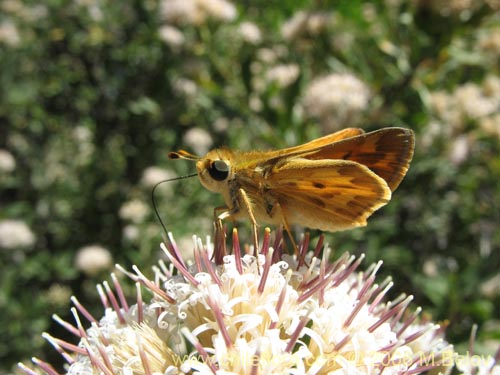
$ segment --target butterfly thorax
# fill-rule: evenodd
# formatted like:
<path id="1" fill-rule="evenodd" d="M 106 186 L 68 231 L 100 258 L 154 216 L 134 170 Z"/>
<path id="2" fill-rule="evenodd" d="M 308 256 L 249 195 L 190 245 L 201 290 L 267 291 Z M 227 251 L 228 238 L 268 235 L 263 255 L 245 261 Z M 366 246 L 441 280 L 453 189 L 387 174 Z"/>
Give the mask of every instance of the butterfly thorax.
<path id="1" fill-rule="evenodd" d="M 245 197 L 255 212 L 255 216 L 261 220 L 268 221 L 270 213 L 275 201 L 270 194 L 270 188 L 266 183 L 266 176 L 274 166 L 266 164 L 267 159 L 262 152 L 234 152 L 225 148 L 220 148 L 211 151 L 197 162 L 197 172 L 201 182 L 208 190 L 222 194 L 224 200 L 234 219 L 243 218 L 247 216 L 244 199 L 241 192 L 244 191 Z"/>

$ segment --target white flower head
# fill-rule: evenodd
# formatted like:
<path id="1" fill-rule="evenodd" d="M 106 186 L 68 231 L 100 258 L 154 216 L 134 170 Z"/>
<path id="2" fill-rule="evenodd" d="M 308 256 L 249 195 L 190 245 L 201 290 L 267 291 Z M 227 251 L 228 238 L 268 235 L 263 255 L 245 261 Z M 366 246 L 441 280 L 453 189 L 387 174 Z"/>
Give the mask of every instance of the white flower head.
<path id="1" fill-rule="evenodd" d="M 25 248 L 29 248 L 33 246 L 36 240 L 35 235 L 24 221 L 7 219 L 0 221 L 0 248 L 7 249 Z"/>
<path id="2" fill-rule="evenodd" d="M 7 173 L 11 172 L 15 169 L 16 165 L 16 162 L 14 157 L 9 151 L 2 149 L 0 149 L 0 173 Z"/>
<path id="3" fill-rule="evenodd" d="M 160 4 L 160 10 L 162 18 L 166 21 L 170 23 L 177 24 L 201 24 L 204 20 L 204 16 L 199 10 L 197 6 L 197 1 L 193 0 L 163 0 Z"/>
<path id="4" fill-rule="evenodd" d="M 50 303 L 59 306 L 67 306 L 67 302 L 71 295 L 71 290 L 69 286 L 57 283 L 51 285 L 49 289 L 46 291 L 45 296 Z"/>
<path id="5" fill-rule="evenodd" d="M 78 126 L 73 129 L 72 134 L 74 139 L 79 142 L 83 142 L 87 143 L 88 142 L 92 142 L 93 138 L 93 135 L 91 130 L 86 126 Z"/>
<path id="6" fill-rule="evenodd" d="M 453 95 L 456 104 L 456 108 L 461 110 L 462 113 L 471 119 L 475 119 L 489 115 L 500 110 L 500 96 L 498 97 L 488 95 L 484 92 L 483 88 L 473 83 L 466 83 L 456 89 Z"/>
<path id="7" fill-rule="evenodd" d="M 457 137 L 451 141 L 451 147 L 448 153 L 448 156 L 453 165 L 459 165 L 466 161 L 470 153 L 471 146 L 472 140 L 466 135 L 462 134 Z"/>
<path id="8" fill-rule="evenodd" d="M 124 225 L 123 231 L 122 233 L 124 238 L 128 241 L 133 242 L 139 239 L 140 233 L 139 229 L 136 225 L 130 224 L 125 226 Z"/>
<path id="9" fill-rule="evenodd" d="M 277 84 L 279 88 L 284 88 L 289 86 L 297 80 L 300 72 L 299 66 L 296 64 L 280 64 L 270 68 L 266 73 L 266 78 L 268 82 L 273 82 Z"/>
<path id="10" fill-rule="evenodd" d="M 205 155 L 210 149 L 213 144 L 213 139 L 209 132 L 202 128 L 195 127 L 188 130 L 184 135 L 183 140 L 186 145 L 193 150 L 196 154 L 201 155 Z"/>
<path id="11" fill-rule="evenodd" d="M 85 126 L 78 126 L 73 129 L 72 134 L 76 144 L 77 150 L 76 149 L 75 161 L 79 164 L 85 165 L 91 162 L 91 158 L 95 151 L 95 146 L 93 142 L 93 132 L 89 127 Z"/>
<path id="12" fill-rule="evenodd" d="M 21 44 L 21 37 L 19 31 L 17 27 L 13 22 L 9 21 L 2 21 L 0 24 L 0 44 L 5 44 L 11 47 L 15 47 Z"/>
<path id="13" fill-rule="evenodd" d="M 201 25 L 205 23 L 210 19 L 229 22 L 235 19 L 237 14 L 235 6 L 231 3 L 225 0 L 162 0 L 160 8 L 163 19 L 169 23 L 177 24 L 181 25 L 186 24 Z"/>
<path id="14" fill-rule="evenodd" d="M 258 26 L 253 23 L 246 21 L 240 24 L 238 28 L 238 31 L 244 41 L 250 44 L 252 44 L 256 45 L 260 43 L 262 39 L 262 34 Z"/>
<path id="15" fill-rule="evenodd" d="M 310 13 L 303 11 L 299 11 L 290 19 L 284 23 L 281 29 L 281 32 L 285 40 L 296 40 L 307 36 L 314 37 L 327 29 L 331 18 L 331 14 L 318 12 Z"/>
<path id="16" fill-rule="evenodd" d="M 256 54 L 258 59 L 259 60 L 266 64 L 271 64 L 275 62 L 278 58 L 279 57 L 277 52 L 275 49 L 267 48 L 261 48 L 259 49 L 258 49 Z"/>
<path id="17" fill-rule="evenodd" d="M 46 335 L 52 345 L 74 353 L 67 374 L 178 374 L 189 373 L 212 374 L 372 374 L 381 372 L 385 374 L 420 373 L 441 364 L 440 357 L 449 348 L 441 338 L 442 333 L 436 324 L 417 322 L 417 313 L 407 314 L 411 296 L 384 303 L 386 294 L 392 285 L 390 279 L 375 284 L 375 275 L 381 264 L 372 265 L 364 272 L 355 272 L 363 259 L 344 254 L 334 263 L 327 261 L 330 252 L 326 249 L 322 261 L 308 252 L 309 236 L 303 237 L 298 256 L 283 255 L 281 232 L 273 240 L 269 230 L 265 231 L 261 253 L 257 255 L 242 255 L 236 230 L 233 230 L 233 255 L 224 253 L 225 243 L 204 243 L 194 236 L 194 261 L 188 265 L 172 236 L 162 247 L 171 264 L 160 263 L 154 268 L 155 278 L 149 279 L 135 267 L 133 273 L 118 268 L 137 283 L 136 303 L 129 305 L 117 277 L 112 275 L 114 290 L 106 283 L 97 287 L 106 310 L 104 317 L 98 320 L 90 316 L 85 308 L 75 299 L 73 312 L 79 329 L 56 319 L 81 339 L 78 347 Z M 58 375 L 46 362 L 35 359 L 34 363 L 50 375 Z M 420 362 L 431 350 L 435 351 L 433 365 Z M 84 316 L 92 322 L 91 327 L 84 331 L 80 316 Z M 154 296 L 150 302 L 143 301 L 142 287 Z M 28 374 L 33 375 L 34 371 L 20 365 Z M 314 253 L 320 254 L 322 238 Z"/>
<path id="18" fill-rule="evenodd" d="M 208 17 L 227 22 L 232 21 L 236 18 L 237 14 L 236 7 L 230 2 L 226 0 L 197 0 L 198 7 L 203 10 Z"/>
<path id="19" fill-rule="evenodd" d="M 478 49 L 494 56 L 500 55 L 500 27 L 499 26 L 488 29 L 481 29 L 477 46 Z"/>
<path id="20" fill-rule="evenodd" d="M 171 170 L 155 166 L 150 166 L 145 169 L 142 174 L 141 179 L 141 183 L 144 187 L 151 188 L 159 182 L 177 177 L 177 175 Z"/>
<path id="21" fill-rule="evenodd" d="M 361 112 L 367 109 L 371 98 L 371 94 L 369 89 L 363 82 L 353 75 L 345 73 L 340 74 L 333 74 L 315 79 L 306 89 L 302 103 L 306 114 L 310 116 L 319 118 L 321 122 L 331 130 L 336 130 L 343 127 L 352 125 Z"/>
<path id="22" fill-rule="evenodd" d="M 480 128 L 488 134 L 495 136 L 499 139 L 500 139 L 500 113 L 497 113 L 497 114 L 480 119 L 479 124 Z"/>
<path id="23" fill-rule="evenodd" d="M 459 86 L 451 93 L 440 91 L 433 92 L 429 96 L 429 105 L 435 115 L 444 124 L 441 128 L 442 136 L 447 137 L 463 132 L 468 123 L 472 120 L 477 121 L 483 129 L 490 127 L 491 133 L 495 133 L 495 127 L 483 126 L 500 114 L 500 78 L 490 75 L 480 84 L 469 82 Z"/>
<path id="24" fill-rule="evenodd" d="M 185 78 L 178 78 L 173 82 L 173 86 L 174 90 L 177 94 L 181 95 L 187 98 L 192 98 L 196 96 L 198 92 L 198 88 L 197 84 L 193 81 Z"/>
<path id="25" fill-rule="evenodd" d="M 176 50 L 180 47 L 185 44 L 185 37 L 183 33 L 178 29 L 172 26 L 167 25 L 163 25 L 159 30 L 159 35 L 162 40 L 173 49 Z"/>
<path id="26" fill-rule="evenodd" d="M 15 18 L 29 23 L 33 23 L 42 19 L 46 17 L 49 12 L 47 8 L 44 4 L 36 4 L 30 5 L 25 2 L 20 1 L 16 0 L 3 0 L 0 4 L 0 10 L 6 13 L 11 15 Z"/>
<path id="27" fill-rule="evenodd" d="M 97 274 L 102 271 L 108 269 L 112 266 L 112 257 L 110 252 L 105 248 L 101 246 L 97 245 L 91 245 L 80 248 L 77 252 L 75 260 L 75 264 L 76 268 L 88 275 L 92 276 Z"/>
<path id="28" fill-rule="evenodd" d="M 134 223 L 142 223 L 150 211 L 149 206 L 142 201 L 137 199 L 133 199 L 124 203 L 121 207 L 119 211 L 119 216 L 124 220 L 128 220 Z"/>

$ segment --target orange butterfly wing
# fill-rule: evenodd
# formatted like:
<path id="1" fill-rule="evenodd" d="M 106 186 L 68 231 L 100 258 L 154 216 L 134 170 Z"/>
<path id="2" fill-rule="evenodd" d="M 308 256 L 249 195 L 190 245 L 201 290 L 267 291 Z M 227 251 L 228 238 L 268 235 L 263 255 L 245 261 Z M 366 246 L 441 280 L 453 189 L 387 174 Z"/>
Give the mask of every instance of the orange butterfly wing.
<path id="1" fill-rule="evenodd" d="M 347 128 L 336 132 L 313 140 L 301 145 L 288 148 L 280 151 L 287 154 L 294 154 L 297 152 L 302 152 L 307 150 L 311 150 L 346 139 L 350 138 L 364 134 L 364 130 L 357 128 Z"/>
<path id="2" fill-rule="evenodd" d="M 395 128 L 387 128 L 341 140 L 314 150 L 307 151 L 300 156 L 312 160 L 335 159 L 351 160 L 364 165 L 381 177 L 386 181 L 392 191 L 396 189 L 407 172 L 409 165 L 413 155 L 414 145 L 414 135 L 412 131 L 408 129 L 393 127 Z"/>
<path id="3" fill-rule="evenodd" d="M 284 149 L 266 152 L 266 160 L 271 164 L 273 159 L 275 160 L 283 156 L 289 157 L 302 154 L 307 151 L 313 151 L 325 146 L 345 139 L 350 138 L 364 134 L 363 130 L 359 128 L 347 128 L 336 132 L 313 140 L 301 145 L 291 147 Z"/>
<path id="4" fill-rule="evenodd" d="M 374 211 L 387 203 L 391 196 L 391 191 L 383 179 L 366 167 L 356 162 L 344 160 L 311 160 L 299 158 L 287 161 L 285 165 L 276 165 L 266 180 L 271 193 L 278 203 L 288 224 L 298 224 L 311 228 L 332 231 L 341 230 L 366 225 L 366 220 Z"/>

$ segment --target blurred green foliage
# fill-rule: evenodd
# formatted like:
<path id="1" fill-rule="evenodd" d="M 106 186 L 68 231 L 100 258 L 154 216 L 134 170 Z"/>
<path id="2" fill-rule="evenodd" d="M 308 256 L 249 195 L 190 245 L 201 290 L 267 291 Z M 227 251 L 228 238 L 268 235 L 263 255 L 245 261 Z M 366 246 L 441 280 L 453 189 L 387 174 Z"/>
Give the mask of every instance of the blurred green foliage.
<path id="1" fill-rule="evenodd" d="M 175 2 L 153 0 L 131 1 L 63 0 L 34 1 L 2 0 L 0 4 L 0 147 L 15 159 L 15 168 L 0 156 L 0 220 L 21 220 L 34 232 L 35 243 L 4 244 L 0 252 L 0 354 L 1 372 L 34 355 L 51 360 L 56 355 L 40 337 L 42 330 L 66 337 L 49 316 L 54 312 L 71 321 L 68 296 L 73 294 L 96 315 L 100 315 L 94 284 L 107 277 L 110 267 L 92 276 L 75 267 L 75 256 L 81 247 L 97 244 L 109 250 L 114 262 L 147 270 L 157 259 L 162 233 L 149 199 L 155 178 L 192 173 L 195 165 L 187 161 L 169 161 L 166 152 L 182 148 L 199 153 L 223 144 L 240 149 L 269 149 L 294 145 L 349 125 L 371 130 L 387 126 L 405 126 L 417 132 L 416 154 L 408 175 L 387 207 L 376 213 L 365 228 L 325 236 L 336 251 L 365 252 L 369 261 L 385 261 L 382 271 L 395 279 L 394 293 L 409 292 L 432 318 L 449 322 L 448 337 L 453 344 L 466 343 L 472 323 L 480 324 L 480 344 L 500 340 L 500 233 L 497 229 L 500 219 L 500 18 L 495 1 L 473 1 L 463 9 L 458 2 L 392 1 L 261 1 L 237 3 L 234 14 L 213 12 L 202 18 L 173 16 Z M 212 233 L 212 209 L 224 202 L 203 189 L 195 178 L 165 184 L 157 194 L 159 212 L 180 243 L 194 233 L 204 236 Z M 368 89 L 364 94 L 341 84 L 323 94 L 341 98 L 328 109 L 305 105 L 313 83 L 334 73 L 354 77 Z M 365 95 L 370 99 L 359 108 L 358 97 Z M 251 232 L 242 224 L 243 237 Z M 324 118 L 317 112 L 330 111 Z"/>

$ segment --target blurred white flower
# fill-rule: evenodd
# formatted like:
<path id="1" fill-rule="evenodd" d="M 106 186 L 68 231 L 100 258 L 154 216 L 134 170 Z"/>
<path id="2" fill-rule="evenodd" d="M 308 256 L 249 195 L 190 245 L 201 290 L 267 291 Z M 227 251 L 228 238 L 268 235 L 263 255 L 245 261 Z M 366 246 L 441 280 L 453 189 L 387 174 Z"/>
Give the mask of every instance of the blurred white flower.
<path id="1" fill-rule="evenodd" d="M 423 136 L 430 142 L 425 142 L 428 146 L 432 144 L 433 139 L 438 136 L 451 137 L 457 130 L 462 128 L 463 124 L 463 113 L 455 107 L 455 101 L 453 96 L 443 91 L 437 91 L 431 93 L 429 96 L 429 105 L 431 109 L 440 121 L 432 121 L 428 126 L 429 133 L 426 131 Z"/>
<path id="2" fill-rule="evenodd" d="M 186 97 L 194 97 L 197 95 L 198 91 L 198 87 L 194 81 L 188 79 L 182 78 L 177 78 L 173 83 L 173 87 L 175 92 Z"/>
<path id="3" fill-rule="evenodd" d="M 160 2 L 160 9 L 162 18 L 166 21 L 170 23 L 176 23 L 181 24 L 185 23 L 192 24 L 201 24 L 203 20 L 203 14 L 199 10 L 197 6 L 196 1 L 192 0 L 164 0 Z"/>
<path id="4" fill-rule="evenodd" d="M 328 262 L 330 252 L 326 249 L 321 260 L 306 252 L 306 243 L 300 257 L 284 255 L 282 245 L 273 250 L 268 244 L 274 242 L 267 230 L 263 240 L 263 252 L 257 256 L 241 255 L 238 235 L 233 231 L 233 255 L 210 253 L 222 251 L 222 244 L 203 243 L 196 237 L 186 246 L 193 251 L 195 260 L 190 266 L 181 255 L 182 251 L 172 238 L 161 246 L 171 263 L 170 267 L 162 262 L 154 268 L 154 277 L 148 278 L 135 266 L 133 274 L 118 267 L 137 284 L 136 304 L 127 304 L 119 279 L 112 275 L 114 290 L 107 282 L 97 287 L 105 308 L 105 315 L 98 321 L 73 297 L 74 313 L 78 328 L 56 317 L 57 321 L 78 337 L 80 344 L 76 346 L 45 334 L 45 338 L 57 348 L 64 348 L 64 358 L 70 363 L 66 374 L 197 374 L 352 374 L 356 375 L 382 373 L 392 375 L 406 373 L 417 374 L 440 367 L 445 357 L 453 357 L 453 349 L 442 338 L 442 329 L 434 323 L 418 321 L 419 309 L 414 314 L 407 310 L 412 298 L 404 295 L 393 301 L 384 301 L 392 283 L 389 278 L 376 284 L 376 273 L 382 263 L 374 264 L 364 272 L 355 272 L 362 261 L 346 253 L 333 263 Z M 35 358 L 33 363 L 50 375 L 58 374 L 49 364 Z M 154 296 L 150 302 L 143 301 L 143 289 Z M 84 330 L 82 321 L 84 317 L 92 322 L 90 328 Z M 26 374 L 35 375 L 34 371 L 20 364 Z M 76 352 L 70 358 L 68 352 Z"/>
<path id="5" fill-rule="evenodd" d="M 500 78 L 489 74 L 480 85 L 475 83 L 469 82 L 457 87 L 451 94 L 441 91 L 432 92 L 429 96 L 429 105 L 436 116 L 440 119 L 443 124 L 441 131 L 443 136 L 448 137 L 462 132 L 470 120 L 476 120 L 484 130 L 489 129 L 489 133 L 496 133 L 495 128 L 499 126 L 495 124 L 495 117 L 500 114 Z"/>
<path id="6" fill-rule="evenodd" d="M 248 104 L 251 110 L 255 112 L 260 112 L 263 108 L 263 103 L 259 96 L 255 94 L 251 94 L 249 98 L 249 104 Z"/>
<path id="7" fill-rule="evenodd" d="M 236 17 L 236 9 L 233 4 L 225 0 L 163 0 L 160 4 L 160 9 L 162 18 L 169 23 L 180 24 L 189 24 L 200 25 L 205 23 L 209 19 L 213 19 L 223 21 L 233 21 Z"/>
<path id="8" fill-rule="evenodd" d="M 307 15 L 306 11 L 300 11 L 295 14 L 292 18 L 288 20 L 282 25 L 281 32 L 284 38 L 287 40 L 295 39 L 306 31 Z"/>
<path id="9" fill-rule="evenodd" d="M 91 130 L 86 126 L 78 126 L 73 129 L 72 133 L 75 140 L 79 142 L 91 142 L 92 140 L 93 135 Z"/>
<path id="10" fill-rule="evenodd" d="M 54 283 L 56 284 L 51 285 L 49 289 L 45 292 L 45 296 L 48 301 L 53 305 L 58 306 L 67 306 L 67 302 L 71 295 L 71 290 L 68 286 L 58 283 Z"/>
<path id="11" fill-rule="evenodd" d="M 24 6 L 22 1 L 18 0 L 4 0 L 0 2 L 0 10 L 1 10 L 6 13 L 17 14 L 21 12 L 22 12 L 23 6 Z"/>
<path id="12" fill-rule="evenodd" d="M 41 4 L 37 4 L 30 7 L 29 8 L 29 18 L 31 22 L 39 21 L 40 20 L 46 17 L 49 13 L 48 9 L 45 5 Z"/>
<path id="13" fill-rule="evenodd" d="M 496 56 L 500 56 L 500 27 L 495 27 L 490 29 L 486 29 L 485 32 L 481 33 L 479 36 L 477 47 L 481 50 L 489 54 L 492 54 Z"/>
<path id="14" fill-rule="evenodd" d="M 497 114 L 480 119 L 479 124 L 480 128 L 488 134 L 495 136 L 500 140 L 500 113 L 497 113 Z"/>
<path id="15" fill-rule="evenodd" d="M 92 156 L 95 150 L 95 146 L 93 142 L 93 134 L 90 128 L 86 126 L 77 126 L 72 130 L 73 138 L 76 142 L 77 151 L 75 154 L 75 160 L 74 158 L 76 164 L 85 165 L 89 164 L 92 160 Z"/>
<path id="16" fill-rule="evenodd" d="M 196 0 L 197 6 L 202 10 L 203 10 L 207 18 L 212 18 L 223 21 L 231 21 L 235 19 L 237 15 L 236 8 L 231 2 L 224 0 Z"/>
<path id="17" fill-rule="evenodd" d="M 123 237 L 127 240 L 131 242 L 133 242 L 139 238 L 139 229 L 136 225 L 128 224 L 130 225 L 126 225 L 123 229 Z"/>
<path id="18" fill-rule="evenodd" d="M 120 208 L 119 213 L 120 218 L 124 220 L 128 220 L 134 223 L 142 223 L 150 211 L 149 206 L 140 200 L 134 199 L 124 203 Z"/>
<path id="19" fill-rule="evenodd" d="M 92 4 L 88 9 L 88 13 L 91 19 L 94 21 L 98 22 L 103 20 L 104 18 L 104 12 L 102 8 L 99 4 Z"/>
<path id="20" fill-rule="evenodd" d="M 103 3 L 99 0 L 73 0 L 76 5 L 80 7 L 85 8 L 85 10 L 92 20 L 98 22 L 104 19 L 104 13 L 102 7 Z"/>
<path id="21" fill-rule="evenodd" d="M 439 265 L 437 259 L 433 258 L 428 258 L 423 264 L 422 270 L 424 275 L 425 275 L 430 278 L 436 277 L 439 276 Z"/>
<path id="22" fill-rule="evenodd" d="M 185 38 L 183 33 L 178 29 L 172 26 L 167 25 L 163 25 L 159 30 L 159 35 L 162 40 L 173 49 L 177 49 L 182 46 L 185 42 Z"/>
<path id="23" fill-rule="evenodd" d="M 489 115 L 500 110 L 500 97 L 496 97 L 487 95 L 486 94 L 481 87 L 473 83 L 467 83 L 455 89 L 453 96 L 457 110 L 458 109 L 470 119 L 475 119 Z"/>
<path id="24" fill-rule="evenodd" d="M 332 131 L 347 126 L 353 126 L 362 111 L 367 110 L 371 96 L 369 88 L 361 81 L 351 74 L 344 73 L 342 74 L 331 74 L 324 77 L 318 78 L 311 82 L 306 89 L 302 103 L 306 114 L 311 117 L 317 117 L 326 129 Z"/>
<path id="25" fill-rule="evenodd" d="M 15 17 L 27 22 L 35 22 L 47 16 L 48 10 L 45 5 L 41 4 L 28 5 L 24 2 L 19 0 L 4 0 L 0 2 L 0 10 L 7 14 L 10 14 Z"/>
<path id="26" fill-rule="evenodd" d="M 214 130 L 218 132 L 224 132 L 229 128 L 229 124 L 230 122 L 228 118 L 224 117 L 219 117 L 214 121 L 213 126 Z"/>
<path id="27" fill-rule="evenodd" d="M 210 149 L 213 144 L 213 140 L 209 132 L 204 129 L 200 128 L 191 128 L 184 134 L 183 138 L 183 142 L 198 155 L 205 155 Z"/>
<path id="28" fill-rule="evenodd" d="M 371 23 L 375 22 L 378 18 L 379 14 L 378 13 L 377 7 L 372 3 L 366 3 L 362 5 L 362 13 L 363 19 L 367 22 Z"/>
<path id="29" fill-rule="evenodd" d="M 500 273 L 497 273 L 496 275 L 490 278 L 484 282 L 480 285 L 480 290 L 481 294 L 487 297 L 492 299 L 500 295 Z"/>
<path id="30" fill-rule="evenodd" d="M 152 167 L 148 167 L 143 171 L 141 179 L 141 183 L 144 187 L 151 188 L 159 182 L 163 181 L 177 177 L 176 173 L 171 170 L 155 166 L 150 166 Z"/>
<path id="31" fill-rule="evenodd" d="M 268 103 L 269 107 L 274 109 L 277 111 L 284 111 L 285 109 L 285 103 L 281 95 L 279 95 L 273 94 L 275 95 L 271 95 L 268 99 Z"/>
<path id="32" fill-rule="evenodd" d="M 35 235 L 24 221 L 18 220 L 5 219 L 0 221 L 0 248 L 9 249 L 24 248 L 28 248 L 33 246 L 36 240 Z"/>
<path id="33" fill-rule="evenodd" d="M 75 266 L 77 269 L 90 276 L 93 276 L 104 270 L 109 269 L 113 264 L 111 253 L 105 248 L 101 246 L 97 245 L 91 245 L 80 248 L 77 252 L 75 260 Z"/>
<path id="34" fill-rule="evenodd" d="M 6 173 L 11 172 L 15 169 L 16 165 L 16 163 L 15 159 L 11 153 L 6 150 L 2 149 L 0 149 L 0 173 L 4 172 Z"/>
<path id="35" fill-rule="evenodd" d="M 267 64 L 271 64 L 275 62 L 278 58 L 276 50 L 269 48 L 260 48 L 256 53 L 257 59 Z"/>
<path id="36" fill-rule="evenodd" d="M 318 12 L 314 13 L 310 13 L 303 11 L 298 11 L 292 18 L 288 20 L 282 25 L 281 32 L 285 40 L 294 40 L 306 36 L 311 36 L 313 37 L 318 34 L 327 29 L 331 16 L 331 14 Z"/>
<path id="37" fill-rule="evenodd" d="M 224 21 L 232 21 L 237 17 L 236 8 L 231 2 L 224 0 L 198 0 L 198 7 L 204 10 L 207 17 L 209 17 Z"/>
<path id="38" fill-rule="evenodd" d="M 284 88 L 290 85 L 296 81 L 299 75 L 300 71 L 298 64 L 281 64 L 275 66 L 271 68 L 266 72 L 266 76 L 267 80 L 271 82 L 275 82 L 280 88 Z"/>
<path id="39" fill-rule="evenodd" d="M 262 38 L 262 34 L 258 26 L 251 22 L 243 22 L 239 25 L 238 30 L 239 33 L 245 42 L 252 44 L 258 44 L 261 42 Z"/>
<path id="40" fill-rule="evenodd" d="M 457 166 L 461 164 L 466 161 L 470 153 L 471 141 L 467 135 L 463 134 L 457 137 L 452 141 L 448 156 L 451 162 L 452 163 Z"/>
<path id="41" fill-rule="evenodd" d="M 429 103 L 434 112 L 440 117 L 444 119 L 447 115 L 447 113 L 452 104 L 452 97 L 447 93 L 443 91 L 436 91 L 430 93 L 429 98 Z"/>
<path id="42" fill-rule="evenodd" d="M 487 97 L 494 98 L 497 102 L 499 104 L 496 112 L 500 112 L 500 77 L 496 76 L 497 75 L 489 74 L 484 80 L 481 85 L 483 94 Z"/>
<path id="43" fill-rule="evenodd" d="M 0 24 L 0 44 L 3 43 L 11 47 L 17 47 L 21 42 L 21 38 L 17 26 L 13 22 L 9 21 L 2 21 Z"/>

